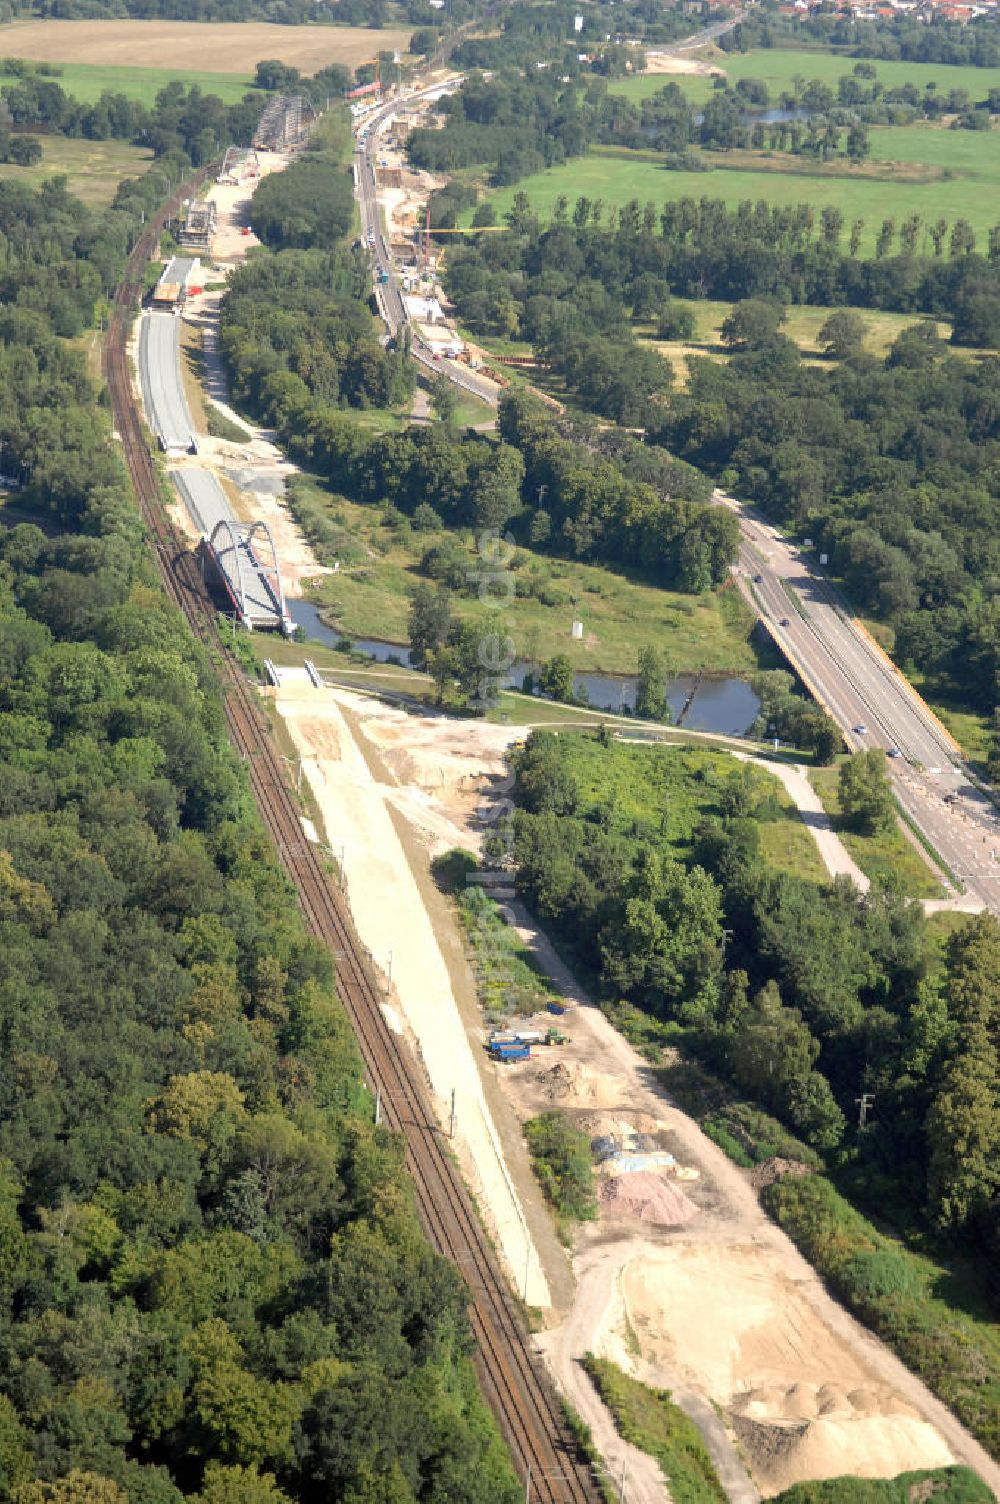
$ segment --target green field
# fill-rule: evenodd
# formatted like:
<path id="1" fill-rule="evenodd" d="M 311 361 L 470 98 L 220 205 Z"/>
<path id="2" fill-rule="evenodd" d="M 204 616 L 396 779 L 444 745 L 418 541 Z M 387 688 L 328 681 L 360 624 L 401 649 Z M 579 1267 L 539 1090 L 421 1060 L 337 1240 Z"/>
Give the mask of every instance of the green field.
<path id="1" fill-rule="evenodd" d="M 898 223 L 914 213 L 926 221 L 968 219 L 984 249 L 988 230 L 1000 220 L 1000 131 L 973 132 L 920 122 L 907 127 L 870 127 L 871 159 L 857 169 L 840 160 L 825 165 L 770 152 L 705 155 L 712 166 L 708 172 L 665 172 L 655 154 L 596 148 L 586 157 L 526 179 L 492 196 L 499 213 L 508 208 L 517 189 L 527 192 L 534 208 L 545 219 L 559 196 L 565 194 L 572 204 L 580 194 L 617 206 L 633 198 L 658 204 L 684 196 L 720 198 L 733 207 L 741 201 L 764 198 L 777 204 L 809 203 L 817 215 L 827 206 L 840 208 L 847 223 L 859 218 L 865 222 L 862 251 L 870 255 L 880 223 L 891 215 Z M 720 55 L 715 59 L 733 81 L 752 75 L 768 82 L 775 104 L 783 91 L 793 91 L 795 77 L 833 82 L 853 68 L 855 59 L 819 52 L 760 50 L 746 54 Z M 984 99 L 990 87 L 1000 87 L 1000 69 L 877 61 L 878 78 L 890 86 L 912 81 L 921 88 L 932 82 L 942 94 L 953 88 L 965 89 L 973 101 Z M 611 81 L 609 91 L 640 102 L 673 80 L 698 104 L 712 93 L 712 79 L 695 75 L 645 75 Z"/>
<path id="2" fill-rule="evenodd" d="M 55 175 L 66 175 L 71 192 L 88 205 L 101 206 L 111 202 L 122 178 L 140 175 L 152 159 L 152 153 L 148 149 L 135 147 L 121 141 L 94 141 L 56 137 L 41 137 L 43 160 L 31 168 L 10 164 L 0 165 L 0 178 L 23 182 L 35 187 Z"/>
<path id="3" fill-rule="evenodd" d="M 806 80 L 817 79 L 833 85 L 841 75 L 851 73 L 858 59 L 824 52 L 758 49 L 744 54 L 721 54 L 714 60 L 733 82 L 742 77 L 762 78 L 775 94 L 792 88 L 796 75 Z M 929 82 L 935 83 L 940 94 L 954 89 L 966 89 L 972 100 L 985 99 L 989 88 L 1000 86 L 1000 68 L 983 68 L 898 61 L 867 60 L 876 68 L 878 79 L 892 88 L 911 82 L 922 88 Z"/>
<path id="4" fill-rule="evenodd" d="M 794 92 L 795 76 L 808 81 L 816 78 L 833 86 L 843 74 L 850 74 L 858 59 L 826 52 L 776 49 L 757 49 L 747 53 L 715 53 L 711 59 L 713 66 L 720 67 L 732 83 L 743 77 L 761 78 L 767 83 L 775 102 L 783 91 Z M 973 101 L 985 98 L 990 88 L 1000 86 L 1000 69 L 894 61 L 871 60 L 880 80 L 892 88 L 911 82 L 922 88 L 929 82 L 935 83 L 940 94 L 954 89 L 965 89 Z M 714 91 L 711 77 L 687 74 L 645 74 L 640 76 L 610 80 L 608 86 L 609 92 L 639 101 L 650 96 L 669 82 L 676 82 L 691 100 L 702 103 Z"/>
<path id="5" fill-rule="evenodd" d="M 839 162 L 817 172 L 805 160 L 758 154 L 752 166 L 746 165 L 750 154 L 743 154 L 741 167 L 724 167 L 725 154 L 713 154 L 709 160 L 721 164 L 706 172 L 668 172 L 649 156 L 622 152 L 606 155 L 597 149 L 581 158 L 531 176 L 489 195 L 499 215 L 509 209 L 517 192 L 526 192 L 533 208 L 544 220 L 549 217 L 558 198 L 564 194 L 572 205 L 580 195 L 602 200 L 608 208 L 634 199 L 659 205 L 681 197 L 722 199 L 731 207 L 763 198 L 782 205 L 808 203 L 818 215 L 826 206 L 840 208 L 847 224 L 858 218 L 863 220 L 862 250 L 871 254 L 879 227 L 885 217 L 895 217 L 897 224 L 913 213 L 925 220 L 967 218 L 984 248 L 987 234 L 1000 217 L 997 188 L 1000 183 L 1000 136 L 921 126 L 871 129 L 872 161 L 855 174 Z M 927 182 L 894 177 L 892 163 L 904 164 L 912 174 L 914 164 L 927 164 Z M 941 175 L 946 168 L 954 177 Z"/>
<path id="6" fill-rule="evenodd" d="M 60 71 L 53 80 L 69 95 L 83 103 L 94 103 L 105 92 L 120 93 L 152 107 L 157 93 L 170 82 L 180 80 L 187 88 L 196 85 L 204 92 L 216 94 L 226 104 L 238 103 L 252 85 L 252 78 L 221 72 L 193 72 L 181 67 L 153 68 L 62 63 L 53 65 Z M 17 82 L 16 77 L 0 69 L 0 85 Z"/>
<path id="7" fill-rule="evenodd" d="M 728 360 L 728 351 L 721 341 L 721 326 L 734 305 L 722 301 L 676 299 L 676 304 L 691 309 L 695 322 L 692 338 L 684 341 L 664 341 L 656 339 L 653 325 L 639 323 L 634 326 L 636 334 L 653 344 L 672 364 L 678 387 L 686 385 L 689 359 L 704 356 L 718 360 Z M 819 333 L 834 308 L 819 305 L 808 306 L 788 306 L 781 332 L 796 344 L 808 362 L 826 364 L 826 358 L 818 342 Z M 864 349 L 877 358 L 883 357 L 902 331 L 917 321 L 919 315 L 890 313 L 878 310 L 856 309 L 866 326 Z M 949 339 L 951 325 L 944 321 L 936 321 L 939 338 Z"/>
<path id="8" fill-rule="evenodd" d="M 704 669 L 739 674 L 753 672 L 758 664 L 749 641 L 754 621 L 735 591 L 698 596 L 681 595 L 597 566 L 560 560 L 518 549 L 520 579 L 530 581 L 533 593 L 503 604 L 504 629 L 513 637 L 518 656 L 537 662 L 564 652 L 576 670 L 633 673 L 638 649 L 652 644 L 662 650 L 671 671 Z M 410 594 L 421 578 L 418 565 L 426 549 L 452 535 L 389 528 L 381 524 L 381 511 L 334 498 L 319 488 L 298 484 L 295 509 L 309 537 L 315 537 L 320 561 L 328 565 L 339 559 L 339 572 L 318 580 L 312 597 L 347 636 L 406 641 Z M 462 596 L 455 599 L 458 613 L 476 619 L 489 609 L 475 598 Z M 584 640 L 572 640 L 569 629 L 575 616 L 584 620 Z"/>

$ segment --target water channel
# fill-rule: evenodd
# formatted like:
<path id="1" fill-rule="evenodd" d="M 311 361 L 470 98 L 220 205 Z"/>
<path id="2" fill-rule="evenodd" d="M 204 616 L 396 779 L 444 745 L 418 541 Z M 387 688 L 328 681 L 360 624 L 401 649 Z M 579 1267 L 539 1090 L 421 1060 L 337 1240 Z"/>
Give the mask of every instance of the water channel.
<path id="1" fill-rule="evenodd" d="M 683 724 L 690 729 L 732 735 L 746 735 L 759 710 L 759 700 L 747 682 L 737 677 L 714 677 L 685 674 L 667 681 L 667 698 L 675 722 L 683 713 Z M 584 696 L 592 707 L 619 713 L 634 706 L 636 676 L 581 672 L 574 675 L 574 691 Z M 324 623 L 315 604 L 305 600 L 288 600 L 292 621 L 305 632 L 307 638 L 335 649 L 343 642 L 342 635 Z M 377 639 L 351 638 L 352 649 L 382 663 L 394 661 L 409 667 L 410 657 L 407 645 Z M 526 662 L 516 662 L 507 677 L 505 687 L 520 688 L 533 666 Z"/>

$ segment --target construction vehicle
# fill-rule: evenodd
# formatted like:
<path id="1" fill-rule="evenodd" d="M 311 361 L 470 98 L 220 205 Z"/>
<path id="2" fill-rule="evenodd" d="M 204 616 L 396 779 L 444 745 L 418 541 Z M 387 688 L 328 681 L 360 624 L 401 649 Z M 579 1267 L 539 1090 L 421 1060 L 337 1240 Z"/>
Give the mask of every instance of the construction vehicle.
<path id="1" fill-rule="evenodd" d="M 531 1055 L 530 1045 L 517 1041 L 490 1043 L 489 1050 L 490 1058 L 500 1063 L 512 1063 L 529 1059 Z"/>

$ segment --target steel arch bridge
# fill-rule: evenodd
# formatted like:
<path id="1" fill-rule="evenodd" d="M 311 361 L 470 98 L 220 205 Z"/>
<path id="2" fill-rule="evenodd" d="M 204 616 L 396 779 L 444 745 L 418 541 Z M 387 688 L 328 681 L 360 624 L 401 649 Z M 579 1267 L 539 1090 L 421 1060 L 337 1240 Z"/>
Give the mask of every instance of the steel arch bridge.
<path id="1" fill-rule="evenodd" d="M 292 629 L 285 601 L 276 547 L 268 525 L 262 519 L 246 524 L 223 518 L 217 522 L 206 544 L 206 549 L 242 623 L 250 630 L 256 628 L 277 629 L 287 633 Z"/>

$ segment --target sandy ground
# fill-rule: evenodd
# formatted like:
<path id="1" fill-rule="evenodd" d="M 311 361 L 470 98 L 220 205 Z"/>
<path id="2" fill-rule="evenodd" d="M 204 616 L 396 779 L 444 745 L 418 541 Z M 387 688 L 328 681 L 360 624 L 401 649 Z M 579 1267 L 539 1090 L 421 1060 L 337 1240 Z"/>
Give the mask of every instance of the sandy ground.
<path id="1" fill-rule="evenodd" d="M 645 73 L 652 75 L 680 74 L 704 76 L 723 75 L 725 70 L 717 66 L 698 60 L 682 57 L 666 52 L 647 52 Z"/>
<path id="2" fill-rule="evenodd" d="M 350 907 L 360 936 L 391 983 L 398 1007 L 417 1040 L 441 1122 L 447 1124 L 453 1091 L 456 1100 L 457 1146 L 464 1166 L 507 1263 L 513 1284 L 531 1305 L 549 1309 L 553 1296 L 505 1158 L 480 1077 L 480 1067 L 490 1071 L 461 1017 L 453 984 L 422 894 L 395 825 L 386 785 L 376 781 L 343 711 L 356 697 L 336 691 L 301 690 L 293 686 L 277 691 L 276 704 L 303 760 L 306 777 L 320 810 L 329 844 L 342 855 Z"/>
<path id="3" fill-rule="evenodd" d="M 328 26 L 285 26 L 262 22 L 208 23 L 162 20 L 43 20 L 0 26 L 0 53 L 35 60 L 113 66 L 170 68 L 251 75 L 258 60 L 275 57 L 309 75 L 334 62 L 354 67 L 372 58 L 379 49 L 407 51 L 410 30 Z"/>
<path id="4" fill-rule="evenodd" d="M 699 1213 L 685 1226 L 661 1229 L 621 1217 L 604 1205 L 599 1222 L 579 1233 L 574 1259 L 579 1294 L 564 1318 L 537 1339 L 561 1387 L 592 1426 L 611 1468 L 626 1465 L 633 1504 L 663 1500 L 662 1484 L 619 1442 L 576 1359 L 587 1350 L 604 1352 L 648 1382 L 667 1388 L 697 1422 L 736 1504 L 748 1504 L 802 1479 L 849 1473 L 880 1476 L 960 1458 L 999 1486 L 1000 1470 L 920 1382 L 834 1302 L 789 1239 L 764 1215 L 750 1180 L 664 1095 L 655 1074 L 593 1006 L 519 903 L 513 903 L 519 931 L 574 1007 L 563 1022 L 572 1044 L 504 1071 L 500 1082 L 520 1118 L 560 1105 L 590 1134 L 616 1134 L 627 1148 L 635 1131 L 676 1159 L 675 1177 Z M 398 783 L 383 799 L 416 823 L 431 851 L 458 844 L 474 849 L 481 826 L 475 816 L 490 778 L 502 770 L 504 747 L 524 729 L 414 715 L 341 695 Z M 790 767 L 785 786 L 815 814 L 815 791 Z M 401 995 L 401 1009 L 420 1037 L 439 1019 L 409 1008 Z M 370 884 L 388 883 L 391 875 L 380 876 L 378 841 L 369 837 Z M 328 731 L 313 728 L 312 741 L 329 749 Z M 381 934 L 372 915 L 367 932 Z M 416 913 L 407 923 L 427 925 Z"/>

